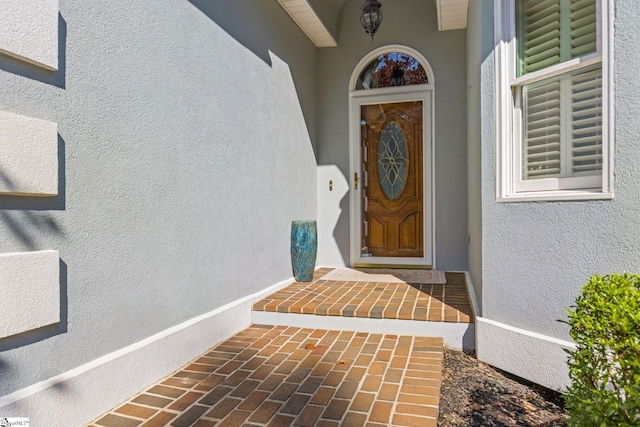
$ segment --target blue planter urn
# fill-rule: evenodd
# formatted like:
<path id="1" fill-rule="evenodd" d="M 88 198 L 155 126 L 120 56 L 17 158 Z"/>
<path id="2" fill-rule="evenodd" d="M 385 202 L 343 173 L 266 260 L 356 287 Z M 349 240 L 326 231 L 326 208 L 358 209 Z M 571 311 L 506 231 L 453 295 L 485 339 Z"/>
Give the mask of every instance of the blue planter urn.
<path id="1" fill-rule="evenodd" d="M 292 221 L 291 234 L 291 258 L 293 271 L 296 281 L 301 282 L 312 282 L 317 252 L 317 225 L 315 220 L 296 220 Z"/>

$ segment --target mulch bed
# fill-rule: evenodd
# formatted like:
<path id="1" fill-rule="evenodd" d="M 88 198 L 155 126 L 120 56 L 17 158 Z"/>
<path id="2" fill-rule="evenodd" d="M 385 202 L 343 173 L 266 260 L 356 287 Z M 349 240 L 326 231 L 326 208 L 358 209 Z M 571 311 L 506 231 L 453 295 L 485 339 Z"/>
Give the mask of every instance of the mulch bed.
<path id="1" fill-rule="evenodd" d="M 566 426 L 566 416 L 561 395 L 555 392 L 525 381 L 498 370 L 477 360 L 473 355 L 445 347 L 443 365 L 443 376 L 440 399 L 440 411 L 438 425 L 442 427 L 467 426 Z"/>

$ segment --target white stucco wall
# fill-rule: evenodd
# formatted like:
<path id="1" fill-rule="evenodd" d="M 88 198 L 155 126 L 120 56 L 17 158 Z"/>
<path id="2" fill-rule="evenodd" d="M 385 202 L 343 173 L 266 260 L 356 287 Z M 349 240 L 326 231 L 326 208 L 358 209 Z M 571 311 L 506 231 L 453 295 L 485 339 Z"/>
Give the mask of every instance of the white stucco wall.
<path id="1" fill-rule="evenodd" d="M 57 251 L 49 250 L 22 253 L 0 254 L 0 318 L 0 339 L 60 322 L 60 280 L 59 255 Z"/>
<path id="2" fill-rule="evenodd" d="M 47 121 L 0 111 L 0 195 L 12 194 L 17 195 L 44 196 L 53 196 L 58 194 L 58 141 L 57 124 Z"/>
<path id="3" fill-rule="evenodd" d="M 291 277 L 289 242 L 291 219 L 316 219 L 316 162 L 314 154 L 317 50 L 277 3 L 260 0 L 230 2 L 127 0 L 115 4 L 93 1 L 60 3 L 60 16 L 65 25 L 64 64 L 53 74 L 40 73 L 12 58 L 0 56 L 0 110 L 57 123 L 60 139 L 59 162 L 60 194 L 50 198 L 0 196 L 0 253 L 53 249 L 59 251 L 61 262 L 61 323 L 55 328 L 0 339 L 0 396 L 62 373 Z"/>
<path id="4" fill-rule="evenodd" d="M 615 199 L 610 201 L 495 203 L 495 114 L 493 106 L 493 57 L 481 58 L 482 98 L 481 112 L 482 248 L 482 316 L 494 322 L 492 326 L 502 328 L 499 324 L 525 331 L 520 343 L 514 342 L 507 360 L 493 357 L 498 352 L 494 349 L 505 343 L 497 338 L 505 334 L 478 333 L 478 355 L 502 368 L 539 383 L 541 378 L 535 375 L 535 369 L 550 362 L 555 370 L 565 360 L 558 343 L 549 357 L 529 358 L 522 351 L 524 341 L 537 334 L 545 336 L 548 343 L 556 340 L 569 341 L 568 326 L 557 320 L 566 318 L 566 308 L 572 305 L 580 292 L 580 288 L 591 275 L 625 271 L 640 272 L 640 183 L 640 171 L 637 166 L 640 155 L 640 123 L 637 119 L 637 105 L 640 93 L 636 70 L 640 67 L 640 60 L 636 53 L 640 38 L 637 22 L 640 17 L 640 4 L 632 0 L 615 1 L 614 79 L 615 83 Z M 470 18 L 484 22 L 493 21 L 493 0 L 482 1 L 482 13 L 470 14 Z M 569 379 L 565 376 L 545 385 L 561 389 Z M 482 31 L 483 44 L 493 39 L 493 33 Z"/>
<path id="5" fill-rule="evenodd" d="M 15 57 L 19 59 L 50 70 L 58 70 L 58 32 L 59 28 L 58 11 L 58 0 L 28 0 L 22 1 L 0 0 L 0 9 L 2 13 L 2 25 L 0 25 L 0 52 Z"/>
<path id="6" fill-rule="evenodd" d="M 359 23 L 361 0 L 347 0 L 343 8 L 340 21 L 338 47 L 320 50 L 320 76 L 318 88 L 319 110 L 318 118 L 319 164 L 325 166 L 337 166 L 345 178 L 349 176 L 349 145 L 348 100 L 349 80 L 358 62 L 371 51 L 384 45 L 399 44 L 416 49 L 424 55 L 433 69 L 435 76 L 435 141 L 435 255 L 437 268 L 449 270 L 467 270 L 467 196 L 466 151 L 467 147 L 466 128 L 466 39 L 465 30 L 442 32 L 437 31 L 436 3 L 422 0 L 401 0 L 383 3 L 383 22 L 372 44 Z M 349 265 L 349 195 L 345 194 L 338 204 L 319 207 L 341 213 L 331 235 L 341 253 L 333 254 L 332 258 L 339 258 Z"/>

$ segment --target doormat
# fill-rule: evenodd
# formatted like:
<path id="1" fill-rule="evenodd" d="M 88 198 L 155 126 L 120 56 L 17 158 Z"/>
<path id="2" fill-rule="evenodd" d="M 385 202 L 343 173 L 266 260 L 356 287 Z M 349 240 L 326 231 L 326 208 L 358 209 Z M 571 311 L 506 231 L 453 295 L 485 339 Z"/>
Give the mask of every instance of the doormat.
<path id="1" fill-rule="evenodd" d="M 322 277 L 321 280 L 343 281 L 356 282 L 373 282 L 396 283 L 419 284 L 446 284 L 446 279 L 444 271 L 438 270 L 397 269 L 381 268 L 359 268 L 355 269 L 346 267 L 339 267 L 330 272 Z"/>

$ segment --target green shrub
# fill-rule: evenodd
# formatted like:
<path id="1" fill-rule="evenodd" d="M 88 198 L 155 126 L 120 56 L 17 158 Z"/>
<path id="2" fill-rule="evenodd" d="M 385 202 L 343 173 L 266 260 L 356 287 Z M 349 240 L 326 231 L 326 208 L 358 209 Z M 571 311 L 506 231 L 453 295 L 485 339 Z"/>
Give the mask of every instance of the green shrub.
<path id="1" fill-rule="evenodd" d="M 577 346 L 576 351 L 569 351 L 569 372 L 572 384 L 565 396 L 566 407 L 570 416 L 569 426 L 640 426 L 640 276 L 626 273 L 591 277 L 582 289 L 582 293 L 577 299 L 573 310 L 569 310 L 570 333 Z"/>

